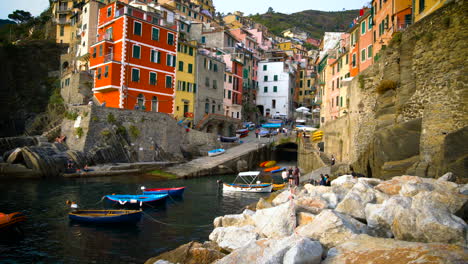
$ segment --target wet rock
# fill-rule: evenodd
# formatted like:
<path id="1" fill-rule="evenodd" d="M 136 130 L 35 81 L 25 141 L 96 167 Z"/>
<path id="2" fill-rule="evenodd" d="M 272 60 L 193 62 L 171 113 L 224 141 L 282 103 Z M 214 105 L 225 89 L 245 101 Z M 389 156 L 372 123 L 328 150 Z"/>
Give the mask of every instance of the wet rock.
<path id="1" fill-rule="evenodd" d="M 391 232 L 391 228 L 396 212 L 398 208 L 410 208 L 412 203 L 411 198 L 398 196 L 393 196 L 381 204 L 367 204 L 365 208 L 366 218 L 367 223 L 370 229 L 377 235 L 387 237 L 392 237 L 393 233 Z"/>
<path id="2" fill-rule="evenodd" d="M 445 174 L 436 180 L 440 181 L 444 181 L 455 182 L 457 178 L 452 172 L 449 172 Z"/>
<path id="3" fill-rule="evenodd" d="M 294 230 L 296 226 L 296 220 L 295 207 L 293 203 L 285 203 L 275 207 L 259 210 L 256 211 L 255 215 L 251 216 L 255 224 L 257 232 L 261 235 L 270 238 L 278 238 L 285 237 L 291 235 Z"/>
<path id="4" fill-rule="evenodd" d="M 467 263 L 468 258 L 468 254 L 465 247 L 447 244 L 406 242 L 397 240 L 372 237 L 367 235 L 360 235 L 341 244 L 336 247 L 329 250 L 327 257 L 322 263 L 327 264 L 358 263 L 391 264 L 422 263 L 447 264 Z"/>
<path id="5" fill-rule="evenodd" d="M 313 221 L 306 225 L 300 226 L 296 229 L 296 233 L 302 236 L 308 237 L 314 240 L 318 240 L 323 245 L 329 248 L 333 247 L 350 239 L 353 235 L 367 233 L 367 226 L 349 216 L 327 209 L 322 211 L 319 215 L 317 215 Z"/>
<path id="6" fill-rule="evenodd" d="M 156 257 L 150 259 L 145 262 L 145 264 L 153 264 L 160 260 L 164 260 L 171 263 L 188 264 L 208 264 L 212 263 L 217 260 L 222 258 L 226 255 L 219 251 L 217 247 L 211 243 L 206 243 L 202 244 L 197 242 L 191 242 L 178 247 L 178 248 L 168 252 L 166 252 Z"/>
<path id="7" fill-rule="evenodd" d="M 298 213 L 297 214 L 297 226 L 305 225 L 311 222 L 315 219 L 316 215 L 314 214 L 304 212 L 300 212 Z"/>
<path id="8" fill-rule="evenodd" d="M 365 220 L 366 216 L 365 212 L 365 208 L 366 204 L 371 203 L 375 203 L 376 199 L 375 190 L 369 185 L 363 182 L 358 182 L 347 194 L 341 202 L 337 205 L 336 210 L 338 212 L 350 215 L 357 219 Z"/>
<path id="9" fill-rule="evenodd" d="M 231 251 L 244 246 L 251 242 L 258 240 L 259 234 L 255 232 L 255 227 L 250 225 L 246 226 L 238 227 L 233 226 L 227 227 L 216 227 L 213 231 L 209 236 L 210 240 L 215 242 L 222 248 L 226 250 Z"/>
<path id="10" fill-rule="evenodd" d="M 252 216 L 254 212 L 250 210 L 246 209 L 247 210 L 244 210 L 242 214 L 238 214 L 228 215 L 222 216 L 215 218 L 213 223 L 215 228 L 220 227 L 225 227 L 234 226 L 238 227 L 248 225 L 252 225 L 254 224 L 251 216 Z"/>
<path id="11" fill-rule="evenodd" d="M 315 261 L 318 257 L 318 255 L 322 256 L 322 249 L 319 243 L 306 238 L 295 235 L 279 239 L 260 239 L 234 251 L 225 257 L 215 262 L 215 264 L 238 264 L 242 263 L 257 264 L 264 264 L 268 263 L 272 264 L 277 263 L 320 263 Z M 299 249 L 307 249 L 307 252 L 299 251 Z M 309 258 L 311 262 L 302 262 Z M 299 262 L 290 262 L 295 260 Z"/>

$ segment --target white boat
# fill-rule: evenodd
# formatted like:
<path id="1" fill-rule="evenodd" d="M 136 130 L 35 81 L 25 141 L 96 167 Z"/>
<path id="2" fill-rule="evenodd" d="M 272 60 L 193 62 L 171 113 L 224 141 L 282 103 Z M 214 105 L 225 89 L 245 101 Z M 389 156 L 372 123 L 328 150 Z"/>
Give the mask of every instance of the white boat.
<path id="1" fill-rule="evenodd" d="M 222 154 L 225 153 L 225 149 L 216 149 L 214 150 L 208 151 L 208 156 L 213 157 L 213 156 L 217 156 Z"/>
<path id="2" fill-rule="evenodd" d="M 258 192 L 256 193 L 272 192 L 273 188 L 273 184 L 267 183 L 260 183 L 260 181 L 257 181 L 260 171 L 251 171 L 249 172 L 243 172 L 239 173 L 233 183 L 223 183 L 223 191 L 247 192 Z M 240 181 L 243 183 L 238 183 Z"/>

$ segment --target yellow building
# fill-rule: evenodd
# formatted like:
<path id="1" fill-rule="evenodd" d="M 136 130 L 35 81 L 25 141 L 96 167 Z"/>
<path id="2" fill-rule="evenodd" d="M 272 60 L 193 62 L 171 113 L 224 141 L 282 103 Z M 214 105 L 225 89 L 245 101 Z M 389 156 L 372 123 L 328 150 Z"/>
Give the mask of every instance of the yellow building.
<path id="1" fill-rule="evenodd" d="M 58 0 L 52 3 L 52 12 L 53 20 L 56 25 L 56 43 L 63 43 L 70 44 L 72 40 L 71 41 L 72 33 L 71 18 L 73 14 L 74 3 L 73 0 Z"/>
<path id="2" fill-rule="evenodd" d="M 417 22 L 428 15 L 432 13 L 443 6 L 449 0 L 413 0 L 414 23 L 415 22 Z"/>
<path id="3" fill-rule="evenodd" d="M 253 28 L 255 23 L 256 22 L 253 21 L 249 18 L 244 16 L 244 13 L 239 11 L 235 11 L 234 13 L 230 14 L 227 15 L 223 17 L 223 20 L 226 26 L 232 29 L 242 28 L 244 27 Z"/>
<path id="4" fill-rule="evenodd" d="M 204 10 L 207 10 L 212 14 L 214 15 L 215 13 L 215 8 L 212 0 L 191 0 L 191 2 L 197 5 L 202 6 L 200 7 Z"/>
<path id="5" fill-rule="evenodd" d="M 294 47 L 292 42 L 290 41 L 286 41 L 288 42 L 284 42 L 277 44 L 279 49 L 281 50 L 288 51 L 293 51 L 293 49 Z"/>
<path id="6" fill-rule="evenodd" d="M 176 88 L 175 107 L 174 116 L 179 120 L 186 118 L 186 120 L 193 120 L 194 112 L 195 99 L 197 89 L 196 78 L 196 63 L 197 49 L 196 42 L 186 42 L 180 41 L 178 44 L 177 55 Z"/>

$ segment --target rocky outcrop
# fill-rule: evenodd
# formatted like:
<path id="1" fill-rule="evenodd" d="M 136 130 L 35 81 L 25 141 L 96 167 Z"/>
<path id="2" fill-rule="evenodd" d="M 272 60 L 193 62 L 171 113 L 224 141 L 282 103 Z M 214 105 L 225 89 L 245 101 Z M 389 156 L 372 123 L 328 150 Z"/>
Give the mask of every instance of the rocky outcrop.
<path id="1" fill-rule="evenodd" d="M 370 230 L 375 234 L 379 236 L 388 237 L 392 237 L 393 235 L 391 228 L 397 210 L 401 208 L 405 209 L 411 207 L 411 198 L 398 196 L 394 196 L 380 204 L 367 204 L 365 208 L 365 212 L 367 224 Z"/>
<path id="2" fill-rule="evenodd" d="M 158 262 L 156 261 L 160 261 L 158 264 L 164 261 L 171 263 L 188 264 L 210 264 L 217 260 L 222 258 L 225 256 L 216 245 L 212 243 L 207 243 L 191 242 L 181 246 L 171 251 L 162 254 L 156 257 L 150 259 L 145 262 L 145 264 L 153 264 Z"/>
<path id="3" fill-rule="evenodd" d="M 255 227 L 251 225 L 245 225 L 247 226 L 237 227 L 233 226 L 225 227 L 216 227 L 213 231 L 209 236 L 210 240 L 215 242 L 222 248 L 228 251 L 232 251 L 236 249 L 244 246 L 254 241 L 258 240 L 259 234 L 255 232 Z"/>
<path id="4" fill-rule="evenodd" d="M 259 210 L 252 216 L 257 232 L 263 236 L 271 238 L 279 238 L 291 235 L 296 227 L 296 220 L 295 207 L 293 203 L 285 203 L 275 207 Z"/>
<path id="5" fill-rule="evenodd" d="M 360 181 L 356 184 L 353 187 L 347 194 L 341 202 L 337 205 L 336 210 L 338 212 L 344 213 L 352 216 L 357 219 L 364 220 L 366 217 L 365 210 L 366 204 L 370 203 L 374 203 L 376 200 L 376 191 L 372 187 L 372 186 Z"/>
<path id="6" fill-rule="evenodd" d="M 252 217 L 253 214 L 254 216 L 254 212 L 250 210 L 246 209 L 247 210 L 244 210 L 242 214 L 221 216 L 216 218 L 215 219 L 213 223 L 215 228 L 220 227 L 228 227 L 232 226 L 239 227 L 249 225 L 253 225 L 254 223 Z"/>
<path id="7" fill-rule="evenodd" d="M 328 251 L 327 258 L 321 263 L 326 264 L 357 263 L 394 264 L 419 263 L 450 264 L 466 263 L 468 260 L 468 254 L 466 248 L 459 246 L 446 244 L 428 243 L 422 243 L 408 242 L 391 239 L 387 239 L 371 237 L 367 235 L 360 235 L 347 241 Z"/>

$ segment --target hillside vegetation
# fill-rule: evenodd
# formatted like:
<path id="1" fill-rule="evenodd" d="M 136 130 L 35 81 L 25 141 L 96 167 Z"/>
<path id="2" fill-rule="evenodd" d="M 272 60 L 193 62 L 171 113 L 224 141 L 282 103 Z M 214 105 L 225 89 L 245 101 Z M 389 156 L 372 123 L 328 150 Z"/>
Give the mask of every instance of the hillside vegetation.
<path id="1" fill-rule="evenodd" d="M 346 31 L 353 20 L 355 18 L 359 15 L 359 10 L 352 10 L 332 12 L 328 12 L 312 10 L 306 10 L 297 13 L 289 14 L 285 14 L 276 12 L 272 12 L 263 14 L 259 14 L 251 16 L 253 20 L 268 27 L 271 32 L 276 35 L 280 35 L 283 30 L 292 28 L 296 28 L 309 33 L 311 37 L 320 39 L 325 31 Z"/>

